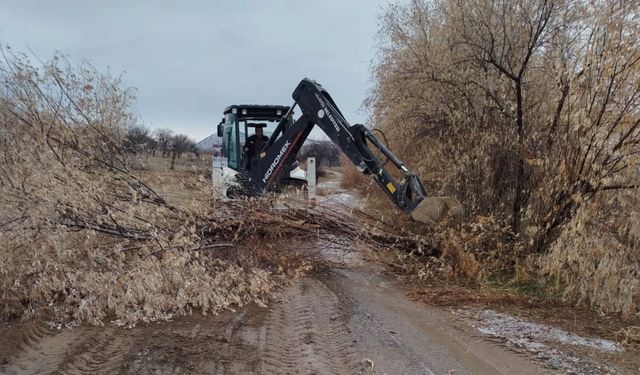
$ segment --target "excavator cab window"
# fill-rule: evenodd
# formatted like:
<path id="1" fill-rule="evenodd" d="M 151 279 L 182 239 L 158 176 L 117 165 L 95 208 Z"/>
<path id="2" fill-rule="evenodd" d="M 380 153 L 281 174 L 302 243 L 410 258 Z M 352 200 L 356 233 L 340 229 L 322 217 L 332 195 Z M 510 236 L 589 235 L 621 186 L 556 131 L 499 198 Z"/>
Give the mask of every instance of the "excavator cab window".
<path id="1" fill-rule="evenodd" d="M 250 137 L 256 133 L 255 128 L 255 124 L 258 123 L 262 124 L 261 126 L 263 134 L 268 137 L 270 137 L 279 122 L 276 121 L 261 119 L 253 120 L 239 121 L 241 130 L 246 126 L 247 131 L 246 132 L 246 138 Z M 241 143 L 247 140 L 245 139 L 241 139 Z"/>
<path id="2" fill-rule="evenodd" d="M 238 169 L 240 155 L 239 150 L 240 146 L 238 134 L 238 125 L 236 121 L 236 115 L 232 113 L 226 114 L 223 136 L 223 155 L 227 157 L 228 161 L 227 162 L 228 167 L 234 169 Z"/>
<path id="3" fill-rule="evenodd" d="M 243 146 L 240 165 L 249 170 L 251 163 L 251 158 L 257 157 L 259 154 L 255 148 L 256 146 L 262 149 L 267 146 L 267 143 L 273 132 L 278 124 L 278 122 L 271 119 L 260 119 L 256 120 L 239 120 L 240 136 L 240 142 Z M 256 143 L 251 140 L 257 137 L 257 128 L 260 128 L 264 139 L 262 139 Z"/>
<path id="4" fill-rule="evenodd" d="M 226 108 L 224 112 L 225 117 L 218 126 L 218 134 L 222 134 L 222 153 L 227 159 L 227 166 L 237 171 L 242 171 L 249 168 L 253 158 L 257 155 L 254 151 L 251 156 L 244 150 L 250 137 L 255 135 L 255 124 L 262 124 L 261 128 L 263 133 L 266 137 L 264 141 L 259 143 L 260 150 L 266 150 L 272 143 L 270 139 L 276 130 L 283 117 L 288 113 L 290 108 L 286 106 L 262 105 L 233 105 Z M 258 151 L 257 156 L 262 155 Z"/>
<path id="5" fill-rule="evenodd" d="M 218 137 L 222 137 L 224 133 L 224 128 L 225 118 L 222 118 L 221 122 L 217 125 L 217 135 Z"/>

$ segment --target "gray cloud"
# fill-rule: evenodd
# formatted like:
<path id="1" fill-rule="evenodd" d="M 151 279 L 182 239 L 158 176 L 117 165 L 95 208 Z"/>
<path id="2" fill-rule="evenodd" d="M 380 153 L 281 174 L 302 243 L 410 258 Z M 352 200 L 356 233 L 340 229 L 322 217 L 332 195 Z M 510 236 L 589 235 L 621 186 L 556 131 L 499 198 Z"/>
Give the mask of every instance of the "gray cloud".
<path id="1" fill-rule="evenodd" d="M 367 94 L 370 61 L 373 57 L 378 14 L 386 2 L 381 0 L 235 1 L 42 1 L 4 0 L 0 6 L 0 42 L 19 50 L 29 48 L 42 58 L 50 57 L 56 50 L 68 54 L 74 59 L 85 58 L 99 69 L 109 68 L 113 73 L 125 72 L 125 82 L 138 88 L 137 108 L 143 120 L 156 127 L 168 127 L 200 139 L 212 132 L 225 106 L 236 103 L 290 104 L 292 91 L 302 77 L 317 79 L 330 91 L 350 122 L 364 122 L 364 114 L 359 109 Z"/>

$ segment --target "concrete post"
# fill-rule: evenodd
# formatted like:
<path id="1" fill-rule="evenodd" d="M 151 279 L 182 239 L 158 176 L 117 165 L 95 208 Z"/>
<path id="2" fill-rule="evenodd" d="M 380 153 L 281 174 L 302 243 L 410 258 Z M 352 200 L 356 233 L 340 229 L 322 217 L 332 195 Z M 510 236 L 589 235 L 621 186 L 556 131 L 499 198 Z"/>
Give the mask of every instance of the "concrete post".
<path id="1" fill-rule="evenodd" d="M 317 182 L 316 173 L 316 157 L 307 157 L 307 169 L 306 174 L 307 178 L 308 198 L 311 199 L 315 199 L 316 195 L 316 180 Z"/>

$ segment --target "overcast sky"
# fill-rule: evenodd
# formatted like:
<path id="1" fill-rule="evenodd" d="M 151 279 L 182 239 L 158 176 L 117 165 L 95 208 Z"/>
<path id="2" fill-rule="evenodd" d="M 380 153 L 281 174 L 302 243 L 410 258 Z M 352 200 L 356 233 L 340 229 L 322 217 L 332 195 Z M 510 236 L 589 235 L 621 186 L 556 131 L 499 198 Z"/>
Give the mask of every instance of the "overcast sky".
<path id="1" fill-rule="evenodd" d="M 350 123 L 364 122 L 366 114 L 360 109 L 370 87 L 370 62 L 376 52 L 375 35 L 381 10 L 390 0 L 321 0 L 151 1 L 81 1 L 59 0 L 55 1 L 1 0 L 0 5 L 0 43 L 25 52 L 28 47 L 44 60 L 57 51 L 67 54 L 73 59 L 85 58 L 100 70 L 110 69 L 114 73 L 125 72 L 125 81 L 138 89 L 137 111 L 144 122 L 153 127 L 167 127 L 199 140 L 212 133 L 226 106 L 232 104 L 292 104 L 291 93 L 301 78 L 308 77 L 317 80 L 330 92 Z"/>

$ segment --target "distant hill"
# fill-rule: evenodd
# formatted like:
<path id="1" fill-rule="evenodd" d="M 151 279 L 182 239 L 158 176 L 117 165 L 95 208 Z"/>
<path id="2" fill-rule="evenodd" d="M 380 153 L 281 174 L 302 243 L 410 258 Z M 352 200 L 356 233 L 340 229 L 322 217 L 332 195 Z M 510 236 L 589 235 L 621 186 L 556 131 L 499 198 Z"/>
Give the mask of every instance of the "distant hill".
<path id="1" fill-rule="evenodd" d="M 216 133 L 209 136 L 196 143 L 196 148 L 200 151 L 212 151 L 214 148 L 219 150 L 222 146 L 222 137 L 218 137 Z M 240 139 L 243 140 L 246 138 L 244 132 L 240 132 Z"/>
<path id="2" fill-rule="evenodd" d="M 222 144 L 222 138 L 217 136 L 217 134 L 213 134 L 209 136 L 196 143 L 196 148 L 200 151 L 212 151 L 214 148 L 217 149 L 221 148 Z"/>

